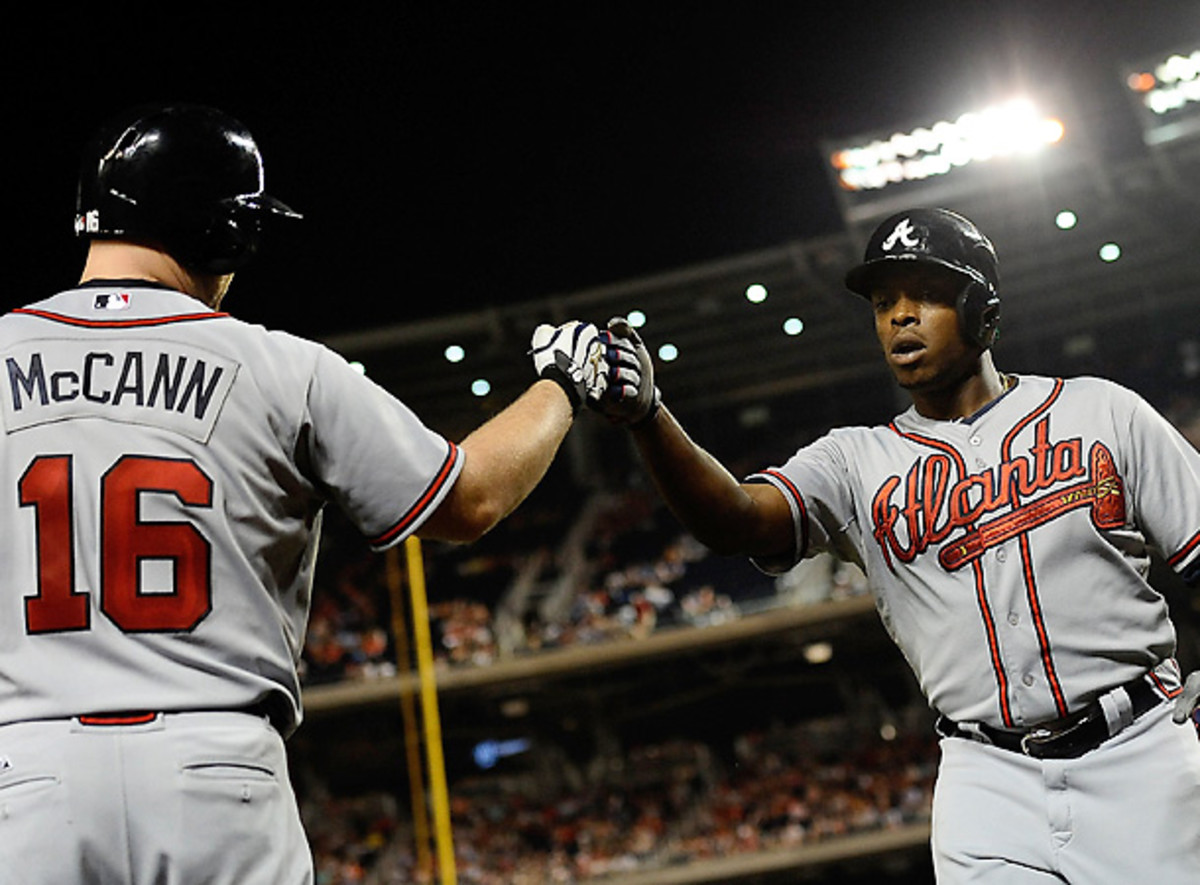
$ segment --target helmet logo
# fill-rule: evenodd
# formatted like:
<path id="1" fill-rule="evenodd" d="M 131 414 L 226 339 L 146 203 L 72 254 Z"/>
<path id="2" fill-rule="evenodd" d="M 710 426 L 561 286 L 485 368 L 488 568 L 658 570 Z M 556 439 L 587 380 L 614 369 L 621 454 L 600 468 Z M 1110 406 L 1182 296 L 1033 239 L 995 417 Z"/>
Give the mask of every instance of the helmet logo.
<path id="1" fill-rule="evenodd" d="M 900 220 L 885 240 L 880 244 L 880 249 L 885 252 L 890 252 L 898 244 L 905 248 L 911 249 L 919 246 L 919 241 L 915 236 L 915 230 L 907 217 Z"/>
<path id="2" fill-rule="evenodd" d="M 74 227 L 76 234 L 89 233 L 94 233 L 99 231 L 99 215 L 98 210 L 93 209 L 83 214 L 76 215 Z"/>

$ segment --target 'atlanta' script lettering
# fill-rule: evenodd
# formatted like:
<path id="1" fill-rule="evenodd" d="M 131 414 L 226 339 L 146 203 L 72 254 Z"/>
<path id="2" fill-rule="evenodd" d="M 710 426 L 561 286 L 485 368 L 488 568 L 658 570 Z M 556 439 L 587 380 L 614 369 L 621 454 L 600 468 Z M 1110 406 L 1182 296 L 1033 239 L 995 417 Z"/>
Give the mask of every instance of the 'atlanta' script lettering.
<path id="1" fill-rule="evenodd" d="M 1052 489 L 1058 484 L 1087 476 L 1088 469 L 1080 438 L 1050 442 L 1048 417 L 1038 422 L 1034 431 L 1034 442 L 1027 455 L 1017 455 L 991 469 L 955 479 L 954 461 L 945 454 L 933 453 L 915 462 L 905 477 L 891 476 L 881 485 L 872 501 L 873 536 L 881 548 L 889 568 L 893 567 L 892 557 L 901 562 L 909 562 L 933 545 L 940 543 L 957 530 L 969 528 L 983 517 L 999 509 L 1019 507 L 1027 497 Z"/>

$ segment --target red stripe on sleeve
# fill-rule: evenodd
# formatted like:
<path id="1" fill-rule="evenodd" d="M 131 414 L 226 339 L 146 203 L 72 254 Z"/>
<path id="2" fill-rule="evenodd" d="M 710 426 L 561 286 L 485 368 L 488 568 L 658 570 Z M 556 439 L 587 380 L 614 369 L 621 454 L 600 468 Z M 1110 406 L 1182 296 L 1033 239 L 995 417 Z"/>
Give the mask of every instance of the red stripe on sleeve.
<path id="1" fill-rule="evenodd" d="M 458 461 L 461 450 L 451 441 L 446 457 L 432 481 L 415 503 L 395 524 L 384 532 L 369 541 L 375 547 L 385 546 L 410 529 L 413 524 L 418 521 L 431 505 L 452 475 L 454 466 Z"/>
<path id="2" fill-rule="evenodd" d="M 807 512 L 803 498 L 799 490 L 791 480 L 776 469 L 768 469 L 762 472 L 772 477 L 783 485 L 794 500 L 800 513 L 801 536 L 800 541 L 800 548 L 797 552 L 797 559 L 803 559 L 809 544 L 809 530 Z"/>
<path id="3" fill-rule="evenodd" d="M 1166 560 L 1171 567 L 1177 567 L 1181 564 L 1194 552 L 1200 548 L 1200 532 L 1198 532 L 1175 554 Z"/>

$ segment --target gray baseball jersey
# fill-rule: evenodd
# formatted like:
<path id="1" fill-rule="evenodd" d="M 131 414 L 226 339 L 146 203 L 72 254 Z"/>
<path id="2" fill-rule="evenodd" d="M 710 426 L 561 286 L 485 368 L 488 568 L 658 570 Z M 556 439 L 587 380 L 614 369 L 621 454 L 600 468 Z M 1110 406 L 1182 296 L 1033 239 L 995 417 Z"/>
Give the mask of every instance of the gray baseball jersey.
<path id="1" fill-rule="evenodd" d="M 73 289 L 0 318 L 4 383 L 0 395 L 0 508 L 5 524 L 0 570 L 0 724 L 114 710 L 227 710 L 247 707 L 272 694 L 286 697 L 285 734 L 300 721 L 300 690 L 296 668 L 303 642 L 322 507 L 329 500 L 340 506 L 377 549 L 389 546 L 416 530 L 451 488 L 463 463 L 460 449 L 423 425 L 407 408 L 322 345 L 239 321 L 185 295 L 146 284 L 121 282 Z"/>
<path id="2" fill-rule="evenodd" d="M 1021 375 L 1016 386 L 968 420 L 930 421 L 911 408 L 884 427 L 838 429 L 798 452 L 782 466 L 750 477 L 776 485 L 788 500 L 794 517 L 796 559 L 827 549 L 864 567 L 884 623 L 911 665 L 932 706 L 953 719 L 1013 729 L 1065 716 L 1110 689 L 1152 670 L 1165 697 L 1178 693 L 1179 673 L 1173 661 L 1175 636 L 1164 597 L 1147 583 L 1151 549 L 1158 548 L 1173 568 L 1194 580 L 1200 569 L 1200 454 L 1141 397 L 1113 383 L 1093 378 L 1066 380 Z M 793 564 L 760 562 L 762 569 L 778 572 Z"/>

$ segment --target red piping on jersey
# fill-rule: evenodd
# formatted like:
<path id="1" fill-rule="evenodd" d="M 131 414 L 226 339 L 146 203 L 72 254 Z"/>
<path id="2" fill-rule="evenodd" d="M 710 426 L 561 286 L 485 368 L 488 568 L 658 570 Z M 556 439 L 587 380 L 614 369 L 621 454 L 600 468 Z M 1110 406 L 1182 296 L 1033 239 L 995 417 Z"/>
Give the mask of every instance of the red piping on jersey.
<path id="1" fill-rule="evenodd" d="M 1001 446 L 1002 457 L 1007 460 L 1010 456 L 1013 440 L 1021 431 L 1043 413 L 1060 395 L 1063 384 L 1063 379 L 1055 379 L 1054 387 L 1046 400 L 1017 422 L 1006 435 Z"/>
<path id="2" fill-rule="evenodd" d="M 998 636 L 986 593 L 981 562 L 975 559 L 972 563 L 975 585 L 975 595 L 987 637 L 992 668 L 997 685 L 1002 721 L 1007 728 L 1015 725 L 1010 707 L 1008 682 L 1000 654 Z M 962 456 L 954 447 L 941 441 L 916 434 L 903 432 L 893 422 L 888 425 L 891 430 L 901 437 L 926 446 L 943 451 L 950 457 L 957 467 L 960 478 L 967 475 L 966 466 Z M 969 530 L 974 530 L 974 522 L 965 527 Z"/>
<path id="3" fill-rule="evenodd" d="M 998 690 L 1002 720 L 1006 727 L 1013 727 L 1014 722 L 1008 697 L 1009 689 L 1007 678 L 1000 655 L 999 642 L 994 620 L 987 597 L 981 561 L 977 560 L 972 563 L 975 586 L 976 599 L 988 638 L 989 652 Z"/>
<path id="4" fill-rule="evenodd" d="M 1069 713 L 1064 693 L 1053 662 L 1047 628 L 1044 620 L 1035 573 L 1032 563 L 1028 534 L 1022 533 L 1019 542 L 1027 598 L 1038 642 L 1043 666 L 1059 717 L 1066 717 Z M 1015 437 L 1041 415 L 1058 399 L 1063 387 L 1063 379 L 1055 379 L 1054 387 L 1046 399 L 1012 427 L 1003 440 L 1000 453 L 1002 461 L 1011 461 L 1011 451 Z M 1012 509 L 1016 511 L 1021 505 L 1018 488 L 1012 488 Z"/>
<path id="5" fill-rule="evenodd" d="M 405 515 L 390 528 L 370 541 L 371 546 L 383 547 L 400 535 L 405 533 L 426 510 L 439 493 L 451 475 L 459 457 L 460 449 L 450 441 L 446 458 L 432 481 L 420 497 Z"/>
<path id="6" fill-rule="evenodd" d="M 799 490 L 790 479 L 777 470 L 773 469 L 767 469 L 762 472 L 776 479 L 786 488 L 795 501 L 800 512 L 801 537 L 800 548 L 796 553 L 796 560 L 803 559 L 809 545 L 809 530 L 807 513 L 805 504 Z"/>
<path id="7" fill-rule="evenodd" d="M 92 320 L 41 310 L 25 308 L 16 308 L 10 313 L 26 315 L 74 326 L 89 328 L 131 328 L 160 326 L 174 323 L 223 318 L 230 316 L 227 312 L 205 312 L 190 314 L 183 314 L 164 317 L 121 320 Z"/>
<path id="8" fill-rule="evenodd" d="M 1040 655 L 1048 682 L 1059 717 L 1065 717 L 1069 713 L 1050 649 L 1050 642 L 1041 607 L 1036 577 L 1032 564 L 1028 533 L 1020 535 L 1019 542 L 1022 564 L 1022 571 L 1027 590 L 1027 598 L 1038 641 Z"/>

